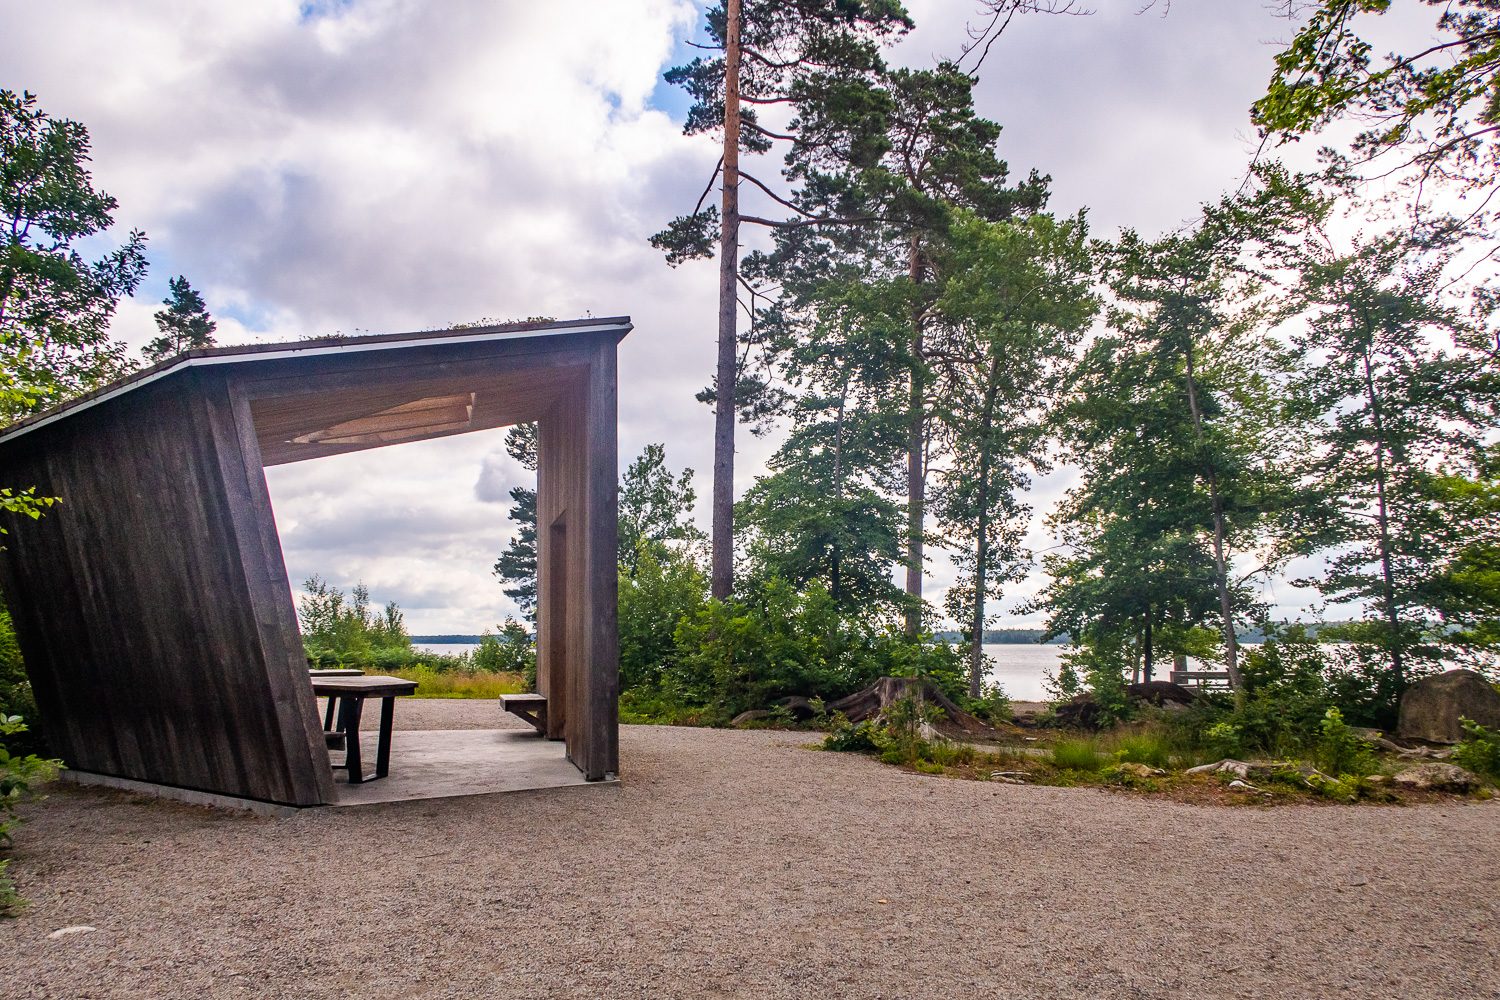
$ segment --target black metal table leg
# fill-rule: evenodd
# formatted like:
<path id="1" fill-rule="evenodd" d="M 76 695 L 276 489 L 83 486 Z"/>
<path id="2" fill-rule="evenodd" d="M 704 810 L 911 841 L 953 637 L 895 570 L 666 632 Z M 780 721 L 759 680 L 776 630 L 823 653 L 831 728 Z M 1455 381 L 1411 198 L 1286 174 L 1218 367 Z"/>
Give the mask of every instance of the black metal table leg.
<path id="1" fill-rule="evenodd" d="M 346 695 L 341 698 L 339 727 L 346 733 L 346 765 L 349 783 L 361 783 L 364 779 L 360 754 L 359 733 L 363 702 L 364 698 L 356 695 Z"/>
<path id="2" fill-rule="evenodd" d="M 328 696 L 324 722 L 324 727 L 325 731 L 333 731 L 336 704 L 339 699 L 335 696 Z"/>
<path id="3" fill-rule="evenodd" d="M 393 728 L 394 696 L 386 696 L 381 699 L 381 715 L 375 777 L 382 778 L 388 775 L 389 768 L 390 748 Z"/>

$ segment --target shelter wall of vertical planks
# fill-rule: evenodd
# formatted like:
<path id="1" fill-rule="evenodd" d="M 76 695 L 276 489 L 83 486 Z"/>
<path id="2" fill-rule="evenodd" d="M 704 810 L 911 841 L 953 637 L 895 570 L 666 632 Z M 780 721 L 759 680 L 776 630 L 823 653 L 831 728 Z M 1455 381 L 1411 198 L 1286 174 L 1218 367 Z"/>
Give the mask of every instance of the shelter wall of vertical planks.
<path id="1" fill-rule="evenodd" d="M 309 806 L 334 801 L 334 788 L 263 468 L 272 465 L 531 421 L 540 422 L 538 688 L 549 700 L 549 735 L 565 740 L 569 758 L 594 781 L 618 770 L 616 566 L 617 346 L 632 324 L 622 317 L 195 350 L 0 431 L 0 486 L 61 499 L 38 521 L 6 515 L 0 579 L 49 741 L 69 767 L 89 772 L 290 805 Z"/>

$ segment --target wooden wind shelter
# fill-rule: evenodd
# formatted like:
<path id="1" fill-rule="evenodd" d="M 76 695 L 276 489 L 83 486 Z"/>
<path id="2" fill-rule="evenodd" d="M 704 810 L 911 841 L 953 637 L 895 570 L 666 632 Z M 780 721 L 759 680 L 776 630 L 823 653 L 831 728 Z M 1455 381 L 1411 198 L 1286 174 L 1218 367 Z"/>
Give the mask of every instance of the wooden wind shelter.
<path id="1" fill-rule="evenodd" d="M 263 467 L 532 421 L 539 421 L 538 543 L 539 559 L 538 686 L 547 701 L 547 736 L 565 740 L 568 758 L 592 781 L 618 771 L 616 566 L 617 400 L 616 350 L 631 321 L 621 317 L 194 350 L 0 431 L 0 486 L 60 498 L 40 520 L 6 515 L 0 581 L 53 752 L 75 770 L 286 805 L 311 806 L 335 801 L 335 790 Z"/>

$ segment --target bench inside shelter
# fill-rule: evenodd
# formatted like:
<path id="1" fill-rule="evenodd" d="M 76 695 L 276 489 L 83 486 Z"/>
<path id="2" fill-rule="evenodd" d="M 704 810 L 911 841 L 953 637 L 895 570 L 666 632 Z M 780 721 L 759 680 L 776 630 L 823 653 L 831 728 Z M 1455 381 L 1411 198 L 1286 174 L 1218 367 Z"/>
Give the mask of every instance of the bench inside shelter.
<path id="1" fill-rule="evenodd" d="M 264 468 L 533 421 L 538 425 L 538 696 L 508 707 L 552 739 L 564 740 L 566 757 L 588 781 L 611 780 L 618 769 L 617 670 L 617 345 L 632 326 L 627 316 L 193 349 L 0 430 L 0 488 L 68 499 L 37 520 L 1 511 L 0 582 L 52 751 L 79 774 L 291 806 L 338 803 L 329 751 L 340 729 L 320 719 Z M 359 677 L 311 676 L 319 684 Z"/>

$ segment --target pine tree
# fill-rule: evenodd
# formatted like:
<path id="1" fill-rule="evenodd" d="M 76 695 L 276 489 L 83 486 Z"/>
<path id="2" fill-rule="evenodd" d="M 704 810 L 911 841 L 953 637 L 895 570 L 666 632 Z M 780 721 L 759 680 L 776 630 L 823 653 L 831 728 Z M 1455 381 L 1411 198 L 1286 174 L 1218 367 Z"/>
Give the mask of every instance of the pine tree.
<path id="1" fill-rule="evenodd" d="M 718 358 L 713 386 L 698 398 L 712 400 L 716 409 L 711 538 L 711 588 L 714 598 L 727 598 L 732 588 L 734 554 L 733 535 L 734 429 L 741 383 L 738 355 L 739 230 L 742 222 L 774 227 L 806 225 L 805 221 L 786 222 L 741 214 L 739 194 L 742 179 L 748 180 L 774 201 L 795 208 L 765 184 L 739 169 L 740 153 L 767 153 L 778 139 L 803 145 L 818 138 L 794 123 L 792 135 L 777 133 L 761 125 L 754 109 L 779 105 L 801 106 L 829 98 L 830 92 L 846 98 L 868 91 L 868 75 L 880 68 L 879 43 L 912 27 L 905 10 L 893 0 L 727 0 L 706 12 L 711 49 L 723 52 L 723 58 L 698 59 L 667 71 L 667 82 L 685 87 L 695 100 L 684 129 L 687 135 L 722 130 L 724 154 L 692 214 L 679 218 L 651 240 L 674 265 L 690 258 L 712 256 L 717 241 L 719 258 Z M 715 180 L 722 173 L 722 210 L 701 208 Z"/>
<path id="2" fill-rule="evenodd" d="M 200 294 L 193 289 L 183 275 L 169 281 L 170 295 L 162 301 L 167 308 L 155 312 L 154 319 L 161 333 L 144 348 L 143 352 L 150 363 L 158 363 L 185 351 L 213 346 L 216 324 L 210 315 Z"/>
<path id="3" fill-rule="evenodd" d="M 537 492 L 535 488 L 516 486 L 509 491 L 514 504 L 507 514 L 518 530 L 505 552 L 497 559 L 492 571 L 506 587 L 502 591 L 515 602 L 526 620 L 534 624 L 536 620 L 538 591 Z M 508 453 L 529 471 L 535 472 L 539 469 L 538 448 L 538 425 L 534 422 L 514 425 L 507 433 L 505 445 Z"/>

